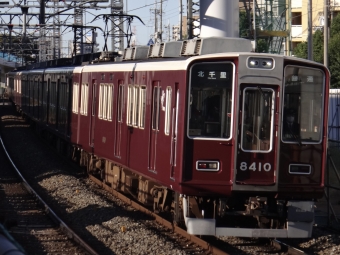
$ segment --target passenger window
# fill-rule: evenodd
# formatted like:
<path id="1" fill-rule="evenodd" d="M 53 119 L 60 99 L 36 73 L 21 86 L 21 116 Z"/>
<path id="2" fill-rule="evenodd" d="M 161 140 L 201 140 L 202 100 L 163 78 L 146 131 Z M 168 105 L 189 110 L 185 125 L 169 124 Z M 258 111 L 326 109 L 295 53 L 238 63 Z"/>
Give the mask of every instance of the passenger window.
<path id="1" fill-rule="evenodd" d="M 81 89 L 81 103 L 80 114 L 83 115 L 87 116 L 88 112 L 88 107 L 87 109 L 88 103 L 88 84 L 83 83 Z"/>
<path id="2" fill-rule="evenodd" d="M 73 86 L 73 93 L 72 108 L 72 112 L 78 114 L 79 97 L 79 85 L 78 83 L 74 83 Z"/>
<path id="3" fill-rule="evenodd" d="M 169 135 L 170 131 L 171 115 L 171 101 L 172 91 L 171 87 L 167 87 L 166 92 L 166 97 L 165 114 L 165 129 L 164 131 L 166 135 Z"/>

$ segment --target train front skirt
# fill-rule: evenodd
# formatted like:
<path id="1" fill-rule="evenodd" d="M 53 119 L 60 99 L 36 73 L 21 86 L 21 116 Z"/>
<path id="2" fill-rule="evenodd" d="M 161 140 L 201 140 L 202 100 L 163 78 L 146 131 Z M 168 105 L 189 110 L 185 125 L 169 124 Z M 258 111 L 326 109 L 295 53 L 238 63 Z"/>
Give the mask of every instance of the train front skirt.
<path id="1" fill-rule="evenodd" d="M 314 222 L 314 202 L 310 201 L 288 201 L 288 214 L 287 229 L 274 229 L 240 228 L 216 227 L 216 219 L 205 219 L 191 218 L 186 216 L 188 211 L 188 206 L 183 206 L 183 211 L 188 234 L 197 235 L 229 236 L 248 237 L 253 237 L 257 238 L 261 237 L 274 238 L 310 238 L 312 234 L 312 230 Z M 183 204 L 188 205 L 187 197 L 183 196 Z"/>

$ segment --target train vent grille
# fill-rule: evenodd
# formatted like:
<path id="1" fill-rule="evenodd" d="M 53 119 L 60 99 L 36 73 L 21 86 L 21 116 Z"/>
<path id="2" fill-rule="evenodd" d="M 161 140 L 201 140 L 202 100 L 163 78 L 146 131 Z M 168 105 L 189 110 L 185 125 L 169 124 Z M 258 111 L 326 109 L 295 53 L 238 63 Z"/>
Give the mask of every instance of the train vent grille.
<path id="1" fill-rule="evenodd" d="M 174 42 L 158 43 L 153 45 L 149 47 L 148 57 L 151 58 L 168 58 L 179 57 L 182 45 L 182 42 L 178 41 L 172 41 Z"/>
<path id="2" fill-rule="evenodd" d="M 133 59 L 135 59 L 135 55 L 136 49 L 134 48 L 132 48 L 131 54 L 130 58 Z"/>
<path id="3" fill-rule="evenodd" d="M 187 47 L 188 41 L 183 41 L 182 45 L 181 54 L 181 55 L 185 55 Z"/>
<path id="4" fill-rule="evenodd" d="M 162 57 L 164 53 L 164 48 L 165 44 L 163 43 L 161 43 L 159 51 L 159 55 L 157 56 Z"/>
<path id="5" fill-rule="evenodd" d="M 252 46 L 251 41 L 246 39 L 240 38 L 214 37 L 208 37 L 206 38 L 202 38 L 194 39 L 183 41 L 181 52 L 181 56 L 193 56 L 211 54 L 219 53 L 238 52 L 252 52 Z"/>
<path id="6" fill-rule="evenodd" d="M 199 55 L 201 50 L 201 44 L 202 46 L 201 39 L 197 39 L 199 40 L 196 40 L 195 50 L 194 51 L 194 55 Z"/>
<path id="7" fill-rule="evenodd" d="M 150 45 L 149 48 L 148 54 L 148 58 L 151 58 L 152 56 L 154 45 Z"/>
<path id="8" fill-rule="evenodd" d="M 148 56 L 149 46 L 139 46 L 137 47 L 127 48 L 124 50 L 124 54 L 123 61 L 132 60 L 136 60 L 147 59 Z"/>

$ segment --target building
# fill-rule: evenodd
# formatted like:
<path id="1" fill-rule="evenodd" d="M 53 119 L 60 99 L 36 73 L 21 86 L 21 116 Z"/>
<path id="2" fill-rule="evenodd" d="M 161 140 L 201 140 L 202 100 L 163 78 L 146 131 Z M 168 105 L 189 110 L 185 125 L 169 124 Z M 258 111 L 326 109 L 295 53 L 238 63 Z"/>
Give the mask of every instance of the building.
<path id="1" fill-rule="evenodd" d="M 292 55 L 294 49 L 299 43 L 308 41 L 308 0 L 239 0 L 240 13 L 245 13 L 247 21 L 249 19 L 249 27 L 244 31 L 240 31 L 241 36 L 253 40 L 255 36 L 257 40 L 262 39 L 266 40 L 269 46 L 268 52 L 278 54 Z M 312 3 L 312 32 L 323 29 L 325 19 L 324 14 L 324 0 L 314 1 Z M 329 0 L 329 25 L 333 19 L 340 11 L 340 0 Z M 183 39 L 187 39 L 187 17 L 183 15 L 182 22 L 182 31 Z M 172 40 L 179 40 L 179 25 L 172 26 Z M 254 16 L 255 15 L 256 29 L 254 32 Z M 198 23 L 199 17 L 195 15 L 194 19 Z M 199 24 L 193 25 L 197 27 Z"/>
<path id="2" fill-rule="evenodd" d="M 182 39 L 184 40 L 188 38 L 188 23 L 187 16 L 183 16 L 182 19 Z M 179 34 L 180 30 L 179 29 L 179 24 L 172 26 L 172 40 L 174 40 L 176 41 L 180 39 Z M 199 26 L 199 22 L 196 20 L 199 20 L 199 16 L 195 15 L 193 16 L 194 24 L 194 25 Z M 196 29 L 196 34 L 199 34 L 199 29 Z"/>
<path id="3" fill-rule="evenodd" d="M 304 0 L 291 0 L 291 52 L 299 43 L 307 41 L 308 37 L 308 1 Z M 325 19 L 324 14 L 324 0 L 318 1 L 312 1 L 312 22 L 313 32 L 319 29 L 323 30 L 324 22 Z M 329 0 L 329 11 L 331 19 L 337 15 L 340 11 L 340 0 Z"/>

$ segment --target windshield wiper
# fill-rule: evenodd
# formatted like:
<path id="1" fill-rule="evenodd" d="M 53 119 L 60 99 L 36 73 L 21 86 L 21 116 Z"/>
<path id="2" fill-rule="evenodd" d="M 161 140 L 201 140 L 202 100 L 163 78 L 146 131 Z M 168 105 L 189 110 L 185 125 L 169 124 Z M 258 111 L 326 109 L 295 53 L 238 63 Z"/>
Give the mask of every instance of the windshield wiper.
<path id="1" fill-rule="evenodd" d="M 261 93 L 262 97 L 265 98 L 265 95 L 261 87 L 259 86 L 257 86 L 257 88 Z"/>

